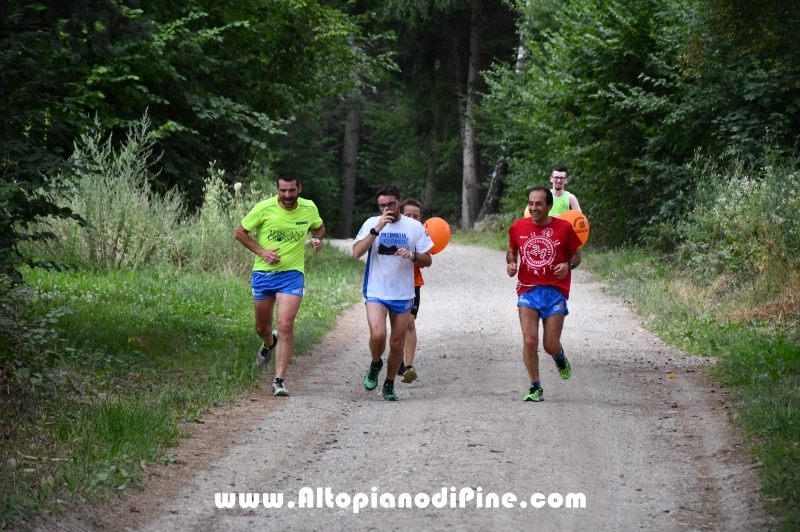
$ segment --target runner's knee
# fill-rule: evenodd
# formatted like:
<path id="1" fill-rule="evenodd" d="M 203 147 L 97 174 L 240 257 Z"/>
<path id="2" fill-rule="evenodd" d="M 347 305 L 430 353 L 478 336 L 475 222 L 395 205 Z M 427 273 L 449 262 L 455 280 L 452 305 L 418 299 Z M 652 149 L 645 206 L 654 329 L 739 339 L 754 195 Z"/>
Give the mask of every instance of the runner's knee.
<path id="1" fill-rule="evenodd" d="M 376 344 L 385 345 L 386 339 L 386 335 L 385 331 L 370 331 L 370 343 Z"/>
<path id="2" fill-rule="evenodd" d="M 271 331 L 271 324 L 263 323 L 256 323 L 256 330 L 257 334 L 261 337 L 270 333 Z"/>
<path id="3" fill-rule="evenodd" d="M 277 325 L 279 336 L 287 337 L 293 335 L 294 320 L 287 320 L 289 319 L 281 320 L 279 318 Z"/>
<path id="4" fill-rule="evenodd" d="M 392 338 L 390 341 L 390 349 L 395 350 L 402 350 L 404 347 L 404 338 L 400 337 L 402 338 Z"/>
<path id="5" fill-rule="evenodd" d="M 556 340 L 552 340 L 548 341 L 546 339 L 543 345 L 544 349 L 549 355 L 554 356 L 558 355 L 561 351 L 561 346 L 560 341 Z"/>
<path id="6" fill-rule="evenodd" d="M 534 350 L 538 349 L 538 336 L 535 335 L 531 336 L 525 336 L 524 341 L 525 347 L 529 350 Z"/>

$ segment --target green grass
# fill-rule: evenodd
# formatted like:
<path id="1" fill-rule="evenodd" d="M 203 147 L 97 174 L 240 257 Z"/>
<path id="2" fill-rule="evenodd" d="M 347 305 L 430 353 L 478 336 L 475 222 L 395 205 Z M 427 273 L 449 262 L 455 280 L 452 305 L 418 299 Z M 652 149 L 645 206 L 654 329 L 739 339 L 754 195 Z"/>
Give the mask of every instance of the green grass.
<path id="1" fill-rule="evenodd" d="M 42 384 L 25 398 L 3 398 L 3 437 L 0 448 L 3 468 L 12 460 L 13 466 L 0 475 L 0 528 L 45 511 L 61 511 L 64 507 L 103 498 L 134 485 L 146 464 L 170 462 L 169 448 L 181 438 L 180 422 L 199 421 L 212 405 L 227 404 L 258 382 L 253 358 L 259 341 L 255 333 L 249 281 L 232 275 L 188 273 L 165 267 L 132 271 L 77 272 L 61 273 L 41 270 L 25 271 L 25 282 L 37 288 L 45 310 L 68 305 L 73 312 L 62 317 L 57 326 L 63 348 Z M 307 254 L 306 273 L 307 292 L 296 323 L 296 354 L 308 353 L 334 325 L 336 317 L 358 299 L 363 264 L 326 246 L 320 254 Z"/>
<path id="2" fill-rule="evenodd" d="M 493 232 L 476 232 L 472 230 L 455 230 L 451 236 L 451 242 L 462 245 L 469 245 L 487 248 L 494 250 L 507 251 L 508 247 L 508 232 L 497 233 Z"/>
<path id="3" fill-rule="evenodd" d="M 729 319 L 735 309 L 747 306 L 749 298 L 732 294 L 710 297 L 713 280 L 687 277 L 687 272 L 671 267 L 669 263 L 641 250 L 625 250 L 604 253 L 588 252 L 583 263 L 609 285 L 609 291 L 633 305 L 646 325 L 666 340 L 692 354 L 718 357 L 719 362 L 712 370 L 711 376 L 731 389 L 734 406 L 733 420 L 741 427 L 751 447 L 753 458 L 761 462 L 758 472 L 767 509 L 783 517 L 783 530 L 800 530 L 800 347 L 797 323 Z"/>

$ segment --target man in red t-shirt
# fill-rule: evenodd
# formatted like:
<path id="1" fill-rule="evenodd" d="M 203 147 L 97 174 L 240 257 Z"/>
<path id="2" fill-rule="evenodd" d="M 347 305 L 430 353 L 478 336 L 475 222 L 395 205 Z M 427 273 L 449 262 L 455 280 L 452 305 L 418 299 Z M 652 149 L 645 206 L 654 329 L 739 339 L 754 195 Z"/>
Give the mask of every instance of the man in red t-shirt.
<path id="1" fill-rule="evenodd" d="M 518 274 L 517 292 L 520 321 L 524 339 L 523 359 L 530 378 L 529 392 L 524 397 L 525 401 L 544 401 L 539 375 L 538 352 L 538 324 L 540 317 L 543 322 L 543 346 L 546 352 L 552 356 L 562 378 L 566 380 L 571 376 L 571 365 L 564 355 L 560 340 L 565 317 L 568 313 L 567 300 L 569 296 L 571 270 L 578 266 L 581 260 L 579 249 L 581 242 L 569 222 L 548 215 L 553 203 L 553 196 L 549 188 L 537 186 L 528 193 L 528 207 L 532 217 L 516 220 L 509 230 L 509 247 L 506 258 L 507 264 L 507 274 L 511 277 Z"/>

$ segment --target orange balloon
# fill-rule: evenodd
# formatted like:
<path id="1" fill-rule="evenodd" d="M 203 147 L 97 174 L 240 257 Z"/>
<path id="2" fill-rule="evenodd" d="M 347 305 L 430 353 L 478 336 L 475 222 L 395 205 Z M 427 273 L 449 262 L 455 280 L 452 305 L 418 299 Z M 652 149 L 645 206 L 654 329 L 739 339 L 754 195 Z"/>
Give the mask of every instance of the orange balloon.
<path id="1" fill-rule="evenodd" d="M 436 217 L 428 219 L 423 225 L 434 244 L 430 251 L 431 254 L 437 254 L 445 248 L 449 242 L 451 235 L 451 230 L 449 225 L 444 219 Z"/>
<path id="2" fill-rule="evenodd" d="M 560 218 L 571 223 L 575 232 L 581 241 L 582 242 L 581 247 L 585 244 L 589 236 L 589 222 L 585 215 L 579 211 L 575 210 L 568 210 L 560 215 Z"/>

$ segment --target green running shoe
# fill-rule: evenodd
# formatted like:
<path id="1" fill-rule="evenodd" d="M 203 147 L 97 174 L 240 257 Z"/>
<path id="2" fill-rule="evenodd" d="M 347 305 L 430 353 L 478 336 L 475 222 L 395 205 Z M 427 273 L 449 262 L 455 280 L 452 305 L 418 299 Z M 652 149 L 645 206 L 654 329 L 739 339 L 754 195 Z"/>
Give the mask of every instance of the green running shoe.
<path id="1" fill-rule="evenodd" d="M 570 378 L 571 374 L 571 364 L 565 356 L 564 359 L 560 362 L 554 359 L 560 375 L 562 379 L 566 380 Z"/>
<path id="2" fill-rule="evenodd" d="M 368 373 L 365 377 L 363 382 L 365 389 L 369 391 L 374 390 L 377 386 L 378 380 L 378 376 L 383 365 L 382 359 L 379 365 L 375 366 L 374 364 L 371 364 Z"/>
<path id="3" fill-rule="evenodd" d="M 386 381 L 383 386 L 382 390 L 382 394 L 384 399 L 390 401 L 397 401 L 398 397 L 394 391 L 394 382 Z"/>
<path id="4" fill-rule="evenodd" d="M 417 374 L 415 368 L 408 366 L 405 371 L 401 382 L 406 383 L 410 383 L 417 379 Z"/>
<path id="5" fill-rule="evenodd" d="M 524 401 L 544 401 L 543 390 L 541 386 L 530 386 L 528 394 L 527 393 L 524 398 Z"/>

